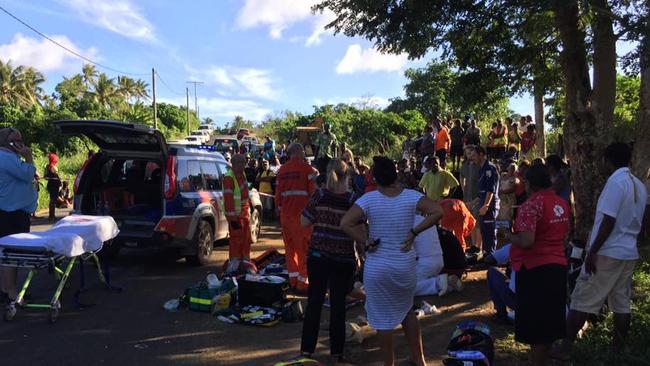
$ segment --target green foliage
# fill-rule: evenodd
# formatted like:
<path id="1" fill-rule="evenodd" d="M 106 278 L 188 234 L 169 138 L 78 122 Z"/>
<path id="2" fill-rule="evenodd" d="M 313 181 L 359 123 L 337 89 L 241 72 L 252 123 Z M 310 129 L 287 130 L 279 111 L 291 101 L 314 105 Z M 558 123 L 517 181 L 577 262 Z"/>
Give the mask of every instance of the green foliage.
<path id="1" fill-rule="evenodd" d="M 405 93 L 405 98 L 394 98 L 385 111 L 394 112 L 400 112 L 413 109 L 420 111 L 427 120 L 431 120 L 436 117 L 448 114 L 459 116 L 469 113 L 475 116 L 480 113 L 482 118 L 487 115 L 497 115 L 506 116 L 508 109 L 508 100 L 505 88 L 495 88 L 494 84 L 485 80 L 485 78 L 474 73 L 454 71 L 447 63 L 433 61 L 423 68 L 405 70 L 405 75 L 409 81 L 404 87 Z"/>

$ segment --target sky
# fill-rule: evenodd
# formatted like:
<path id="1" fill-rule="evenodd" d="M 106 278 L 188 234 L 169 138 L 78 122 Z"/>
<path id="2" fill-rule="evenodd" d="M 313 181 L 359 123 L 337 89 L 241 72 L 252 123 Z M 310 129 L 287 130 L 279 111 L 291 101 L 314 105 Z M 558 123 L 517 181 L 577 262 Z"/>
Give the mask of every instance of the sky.
<path id="1" fill-rule="evenodd" d="M 310 114 L 314 105 L 369 101 L 380 108 L 386 106 L 391 98 L 403 96 L 404 70 L 410 67 L 423 67 L 433 56 L 433 52 L 418 60 L 409 60 L 406 55 L 389 55 L 379 53 L 368 40 L 333 34 L 323 28 L 333 17 L 332 13 L 312 14 L 310 7 L 318 0 L 200 0 L 181 2 L 176 1 L 94 0 L 0 0 L 0 5 L 28 24 L 70 49 L 98 63 L 151 83 L 151 68 L 157 71 L 156 88 L 157 101 L 185 105 L 185 87 L 190 87 L 190 107 L 194 108 L 194 86 L 187 81 L 202 81 L 196 86 L 200 118 L 211 117 L 220 126 L 239 115 L 256 122 L 286 110 Z M 46 75 L 45 91 L 51 93 L 62 78 L 80 72 L 84 61 L 45 39 L 0 11 L 0 60 L 12 60 L 13 64 L 34 66 Z M 510 108 L 518 114 L 533 114 L 532 98 L 528 95 L 511 98 Z M 99 67 L 111 77 L 117 77 L 120 73 Z"/>

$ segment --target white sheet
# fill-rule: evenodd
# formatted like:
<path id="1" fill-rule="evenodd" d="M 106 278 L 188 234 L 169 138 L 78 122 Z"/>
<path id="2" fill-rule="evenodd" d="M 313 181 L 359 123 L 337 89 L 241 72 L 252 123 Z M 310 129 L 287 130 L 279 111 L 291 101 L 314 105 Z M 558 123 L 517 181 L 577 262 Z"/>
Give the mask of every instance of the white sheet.
<path id="1" fill-rule="evenodd" d="M 70 257 L 77 256 L 87 252 L 96 251 L 102 248 L 104 242 L 116 237 L 119 231 L 115 222 L 111 216 L 95 216 L 73 215 L 64 218 L 59 221 L 49 231 L 34 233 L 14 234 L 0 238 L 0 247 L 16 247 L 14 246 L 26 247 L 43 248 L 52 252 Z"/>

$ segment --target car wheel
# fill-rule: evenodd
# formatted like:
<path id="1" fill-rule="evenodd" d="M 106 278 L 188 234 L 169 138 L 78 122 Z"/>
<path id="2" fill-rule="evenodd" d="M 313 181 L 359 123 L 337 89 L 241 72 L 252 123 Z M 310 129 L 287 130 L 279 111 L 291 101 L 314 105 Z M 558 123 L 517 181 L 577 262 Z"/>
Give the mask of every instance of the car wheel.
<path id="1" fill-rule="evenodd" d="M 256 208 L 252 210 L 250 222 L 251 236 L 252 243 L 256 243 L 258 242 L 262 224 L 261 210 L 258 208 Z"/>
<path id="2" fill-rule="evenodd" d="M 204 265 L 208 264 L 213 248 L 214 243 L 212 227 L 207 221 L 201 220 L 199 223 L 195 233 L 193 241 L 196 247 L 196 254 L 191 256 L 186 257 L 187 262 L 192 265 Z"/>

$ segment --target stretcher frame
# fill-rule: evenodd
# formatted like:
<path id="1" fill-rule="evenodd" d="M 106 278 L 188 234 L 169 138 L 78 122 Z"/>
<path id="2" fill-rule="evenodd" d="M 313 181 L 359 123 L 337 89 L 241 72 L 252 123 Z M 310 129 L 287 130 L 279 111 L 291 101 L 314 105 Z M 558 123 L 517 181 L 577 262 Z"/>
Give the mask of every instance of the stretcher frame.
<path id="1" fill-rule="evenodd" d="M 44 251 L 43 248 L 12 246 L 3 248 L 0 257 L 0 266 L 5 267 L 30 269 L 16 299 L 10 302 L 4 314 L 4 321 L 12 321 L 15 317 L 19 307 L 46 310 L 50 311 L 48 321 L 53 324 L 58 319 L 61 307 L 60 297 L 72 270 L 78 261 L 80 263 L 81 277 L 81 286 L 75 295 L 75 301 L 78 305 L 78 296 L 84 288 L 85 283 L 83 267 L 83 262 L 90 259 L 95 264 L 100 282 L 109 289 L 116 289 L 111 286 L 108 277 L 108 272 L 104 275 L 97 252 L 89 252 L 78 256 L 68 257 L 48 251 Z M 58 285 L 49 303 L 24 303 L 24 298 L 32 280 L 38 271 L 46 269 L 58 278 Z"/>

